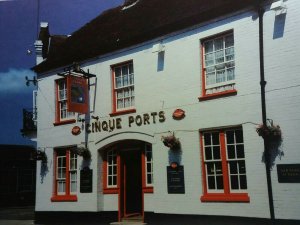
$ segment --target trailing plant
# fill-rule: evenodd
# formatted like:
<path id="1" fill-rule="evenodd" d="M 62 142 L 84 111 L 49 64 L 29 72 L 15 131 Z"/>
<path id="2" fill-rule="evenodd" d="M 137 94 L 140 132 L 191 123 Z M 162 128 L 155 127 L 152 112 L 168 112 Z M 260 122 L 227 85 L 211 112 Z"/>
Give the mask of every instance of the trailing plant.
<path id="1" fill-rule="evenodd" d="M 168 147 L 173 150 L 181 149 L 180 148 L 180 143 L 179 139 L 175 137 L 174 133 L 171 134 L 167 136 L 162 136 L 161 139 L 164 145 Z"/>
<path id="2" fill-rule="evenodd" d="M 83 159 L 87 160 L 91 158 L 91 153 L 89 149 L 85 147 L 77 147 L 71 150 L 73 151 L 73 152 L 78 155 L 83 157 Z"/>
<path id="3" fill-rule="evenodd" d="M 41 160 L 43 164 L 46 164 L 47 162 L 47 156 L 45 152 L 40 150 L 37 150 L 33 152 L 33 159 L 37 160 Z"/>
<path id="4" fill-rule="evenodd" d="M 261 124 L 256 128 L 256 133 L 257 131 L 258 135 L 265 139 L 272 141 L 281 141 L 282 139 L 282 134 L 281 129 L 279 125 L 274 125 L 272 120 L 267 120 L 269 121 L 269 125 L 265 125 Z"/>

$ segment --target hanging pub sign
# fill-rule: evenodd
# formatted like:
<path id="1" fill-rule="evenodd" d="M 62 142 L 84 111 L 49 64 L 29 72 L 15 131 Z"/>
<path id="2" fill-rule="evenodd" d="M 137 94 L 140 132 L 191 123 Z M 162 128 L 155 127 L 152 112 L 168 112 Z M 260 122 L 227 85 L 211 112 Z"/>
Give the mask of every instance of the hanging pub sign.
<path id="1" fill-rule="evenodd" d="M 80 193 L 92 193 L 93 177 L 93 170 L 88 168 L 89 167 L 86 167 L 81 170 L 80 171 Z"/>
<path id="2" fill-rule="evenodd" d="M 86 78 L 70 75 L 68 76 L 67 77 L 67 89 L 68 87 L 67 93 L 67 97 L 68 111 L 73 112 L 81 113 L 84 114 L 88 112 L 88 86 Z"/>
<path id="3" fill-rule="evenodd" d="M 171 194 L 184 194 L 185 192 L 184 172 L 184 167 L 179 165 L 176 163 L 172 163 L 171 166 L 167 166 L 167 181 L 168 193 Z"/>

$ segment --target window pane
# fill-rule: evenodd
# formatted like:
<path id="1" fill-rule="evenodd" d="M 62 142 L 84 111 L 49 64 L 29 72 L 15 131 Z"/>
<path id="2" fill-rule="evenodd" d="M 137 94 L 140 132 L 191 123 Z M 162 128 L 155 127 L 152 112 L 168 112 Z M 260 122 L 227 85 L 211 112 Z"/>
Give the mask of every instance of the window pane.
<path id="1" fill-rule="evenodd" d="M 215 168 L 216 174 L 222 174 L 222 166 L 221 162 L 217 162 L 216 164 L 215 162 Z"/>
<path id="2" fill-rule="evenodd" d="M 152 175 L 151 174 L 147 174 L 147 182 L 148 184 L 152 184 Z"/>
<path id="3" fill-rule="evenodd" d="M 121 75 L 121 68 L 120 67 L 116 67 L 115 70 L 115 75 L 116 77 L 120 77 Z"/>
<path id="4" fill-rule="evenodd" d="M 244 142 L 243 139 L 243 134 L 242 130 L 235 130 L 236 136 L 236 143 L 243 143 Z"/>
<path id="5" fill-rule="evenodd" d="M 208 179 L 208 188 L 211 189 L 215 189 L 215 181 L 214 176 L 209 176 Z"/>
<path id="6" fill-rule="evenodd" d="M 212 175 L 216 173 L 215 172 L 214 163 L 207 163 L 207 173 L 208 175 Z"/>
<path id="7" fill-rule="evenodd" d="M 227 155 L 229 159 L 235 159 L 235 146 L 233 145 L 227 145 Z"/>
<path id="8" fill-rule="evenodd" d="M 225 72 L 225 70 L 220 70 L 218 71 L 217 72 L 216 77 L 216 81 L 217 83 L 224 82 L 226 81 Z"/>
<path id="9" fill-rule="evenodd" d="M 234 40 L 233 35 L 229 35 L 225 37 L 225 46 L 226 48 L 230 47 L 234 45 Z"/>
<path id="10" fill-rule="evenodd" d="M 205 53 L 208 53 L 213 51 L 213 41 L 207 41 L 204 43 L 204 47 Z"/>
<path id="11" fill-rule="evenodd" d="M 216 82 L 215 77 L 215 73 L 207 73 L 206 76 L 206 84 L 209 85 L 217 83 Z"/>
<path id="12" fill-rule="evenodd" d="M 219 145 L 219 133 L 213 133 L 212 135 L 213 141 L 213 145 Z"/>
<path id="13" fill-rule="evenodd" d="M 226 131 L 226 138 L 227 144 L 233 144 L 234 142 L 234 131 Z"/>
<path id="14" fill-rule="evenodd" d="M 113 170 L 112 166 L 109 166 L 108 169 L 108 174 L 111 175 L 113 174 Z"/>
<path id="15" fill-rule="evenodd" d="M 214 159 L 221 159 L 220 147 L 219 146 L 215 146 L 214 145 L 213 150 Z"/>
<path id="16" fill-rule="evenodd" d="M 147 172 L 150 173 L 151 173 L 152 169 L 151 167 L 151 163 L 147 163 Z"/>
<path id="17" fill-rule="evenodd" d="M 211 147 L 205 147 L 205 160 L 211 160 L 212 158 L 212 152 Z"/>
<path id="18" fill-rule="evenodd" d="M 128 80 L 128 75 L 124 75 L 123 78 L 123 86 L 128 86 L 129 78 Z"/>
<path id="19" fill-rule="evenodd" d="M 123 86 L 122 83 L 122 78 L 121 77 L 117 77 L 115 78 L 116 82 L 116 88 L 119 88 Z"/>
<path id="20" fill-rule="evenodd" d="M 236 175 L 232 175 L 231 177 L 230 175 L 231 181 L 231 189 L 239 189 L 238 180 L 238 176 Z"/>
<path id="21" fill-rule="evenodd" d="M 227 79 L 228 81 L 236 79 L 235 78 L 235 68 L 230 68 L 228 69 L 227 70 Z"/>
<path id="22" fill-rule="evenodd" d="M 73 192 L 76 192 L 77 190 L 77 182 L 72 182 L 71 185 L 71 190 L 69 191 Z"/>
<path id="23" fill-rule="evenodd" d="M 239 174 L 245 174 L 246 173 L 245 162 L 246 161 L 238 161 L 239 169 Z"/>
<path id="24" fill-rule="evenodd" d="M 128 75 L 128 71 L 129 73 L 128 69 L 128 65 L 124 65 L 126 66 L 122 66 L 122 76 Z"/>
<path id="25" fill-rule="evenodd" d="M 130 74 L 134 73 L 133 68 L 133 64 L 131 62 L 129 65 L 129 72 Z"/>
<path id="26" fill-rule="evenodd" d="M 236 146 L 237 150 L 237 158 L 245 158 L 244 151 L 244 145 L 238 145 Z"/>
<path id="27" fill-rule="evenodd" d="M 219 38 L 214 40 L 215 50 L 216 51 L 223 49 L 223 38 Z"/>
<path id="28" fill-rule="evenodd" d="M 112 182 L 112 176 L 108 176 L 108 185 L 113 185 Z"/>
<path id="29" fill-rule="evenodd" d="M 230 170 L 230 174 L 238 174 L 237 167 L 237 162 L 235 161 L 231 161 L 230 163 L 229 161 Z"/>
<path id="30" fill-rule="evenodd" d="M 243 189 L 247 189 L 247 184 L 246 175 L 241 175 L 240 178 L 240 188 Z"/>
<path id="31" fill-rule="evenodd" d="M 211 135 L 209 133 L 205 133 L 204 136 L 204 144 L 207 145 L 211 145 Z"/>
<path id="32" fill-rule="evenodd" d="M 223 177 L 221 176 L 217 176 L 216 179 L 217 185 L 217 189 L 223 189 Z"/>
<path id="33" fill-rule="evenodd" d="M 113 185 L 117 185 L 117 176 L 113 176 Z"/>

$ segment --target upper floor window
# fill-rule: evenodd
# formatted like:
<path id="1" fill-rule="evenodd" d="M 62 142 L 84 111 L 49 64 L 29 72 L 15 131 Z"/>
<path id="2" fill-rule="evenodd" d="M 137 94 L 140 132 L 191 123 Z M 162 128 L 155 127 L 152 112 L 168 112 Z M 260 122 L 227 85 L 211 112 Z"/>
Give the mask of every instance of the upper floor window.
<path id="1" fill-rule="evenodd" d="M 67 102 L 68 98 L 67 89 L 67 83 L 66 79 L 60 79 L 56 81 L 56 123 L 54 124 L 61 124 L 69 122 L 75 122 L 74 117 L 75 117 L 75 113 L 74 112 L 70 112 L 68 111 Z"/>
<path id="2" fill-rule="evenodd" d="M 76 193 L 77 191 L 77 155 L 74 153 L 69 149 L 60 149 L 55 151 L 55 160 L 54 167 L 55 171 L 54 190 L 54 195 L 51 200 L 54 201 L 76 201 L 77 199 Z"/>
<path id="3" fill-rule="evenodd" d="M 134 75 L 133 62 L 131 61 L 129 62 L 128 62 L 112 66 L 113 80 L 113 113 L 124 112 L 131 112 L 136 110 L 134 108 L 135 104 L 134 81 Z"/>
<path id="4" fill-rule="evenodd" d="M 206 39 L 202 41 L 202 96 L 199 100 L 221 95 L 236 93 L 235 86 L 235 62 L 234 43 L 234 39 L 233 32 L 232 32 Z"/>
<path id="5" fill-rule="evenodd" d="M 219 130 L 209 131 L 201 133 L 202 163 L 204 187 L 204 193 L 200 200 L 204 201 L 249 201 L 249 198 L 246 192 L 247 188 L 245 157 L 243 136 L 243 132 L 241 128 L 235 128 L 237 129 Z"/>

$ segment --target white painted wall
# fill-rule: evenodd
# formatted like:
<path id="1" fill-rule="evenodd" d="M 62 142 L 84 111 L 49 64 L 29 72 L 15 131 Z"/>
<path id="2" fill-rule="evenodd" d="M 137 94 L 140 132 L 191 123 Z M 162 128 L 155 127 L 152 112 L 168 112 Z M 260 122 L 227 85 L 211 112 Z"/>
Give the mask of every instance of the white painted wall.
<path id="1" fill-rule="evenodd" d="M 91 115 L 100 116 L 100 120 L 109 120 L 112 109 L 111 73 L 110 65 L 133 59 L 135 75 L 136 115 L 154 112 L 165 111 L 166 119 L 165 123 L 128 127 L 127 123 L 128 115 L 119 116 L 122 120 L 122 130 L 110 132 L 92 133 L 88 136 L 88 142 L 92 155 L 92 161 L 90 166 L 93 170 L 93 193 L 87 194 L 78 193 L 78 201 L 73 203 L 51 202 L 53 182 L 53 148 L 84 143 L 85 131 L 78 136 L 71 135 L 71 130 L 74 125 L 82 126 L 80 122 L 73 124 L 54 127 L 55 105 L 54 86 L 57 75 L 49 74 L 39 80 L 38 116 L 38 147 L 45 148 L 48 156 L 48 171 L 42 183 L 37 179 L 37 211 L 118 211 L 118 196 L 114 194 L 103 194 L 102 190 L 101 159 L 97 151 L 111 142 L 126 139 L 134 139 L 143 140 L 153 144 L 154 170 L 154 194 L 145 194 L 144 210 L 161 213 L 239 216 L 269 218 L 268 196 L 264 162 L 262 164 L 263 142 L 256 132 L 254 124 L 261 123 L 260 81 L 258 31 L 258 19 L 256 13 L 252 11 L 225 19 L 213 22 L 179 34 L 162 38 L 165 49 L 164 68 L 161 72 L 157 70 L 158 53 L 152 53 L 152 45 L 159 42 L 147 43 L 135 48 L 105 56 L 85 64 L 84 70 L 89 69 L 90 73 L 97 75 L 96 86 L 91 88 Z M 297 26 L 300 22 L 298 11 L 300 4 L 297 0 L 290 0 L 285 2 L 288 8 L 285 20 L 282 35 L 280 35 L 280 25 L 274 22 L 276 17 L 274 11 L 267 11 L 264 16 L 265 54 L 265 73 L 267 82 L 267 117 L 273 119 L 276 124 L 280 124 L 283 131 L 283 149 L 285 156 L 275 162 L 284 164 L 299 163 L 299 139 L 296 132 L 300 127 L 300 96 L 299 56 L 300 48 L 297 42 L 300 36 L 300 32 Z M 205 203 L 200 201 L 202 186 L 199 129 L 233 125 L 242 125 L 244 134 L 248 188 L 251 203 Z M 200 39 L 232 29 L 234 31 L 236 66 L 236 87 L 238 94 L 234 96 L 199 102 L 198 98 L 201 93 Z M 169 131 L 174 131 L 181 142 L 183 151 L 182 160 L 185 176 L 185 194 L 167 194 L 167 186 L 166 167 L 169 162 L 167 149 L 159 139 Z M 272 171 L 272 180 L 276 218 L 287 219 L 300 219 L 298 214 L 300 207 L 300 191 L 299 184 L 278 184 L 276 166 Z M 177 107 L 186 110 L 186 118 L 180 121 L 172 120 L 172 113 Z M 110 135 L 127 131 L 143 132 L 151 136 L 125 133 L 109 137 Z M 37 177 L 40 178 L 40 167 L 38 163 Z M 273 35 L 275 28 L 277 33 Z"/>

